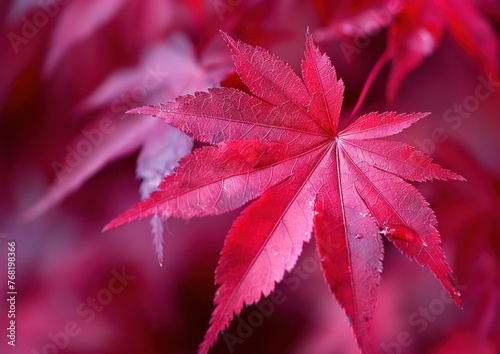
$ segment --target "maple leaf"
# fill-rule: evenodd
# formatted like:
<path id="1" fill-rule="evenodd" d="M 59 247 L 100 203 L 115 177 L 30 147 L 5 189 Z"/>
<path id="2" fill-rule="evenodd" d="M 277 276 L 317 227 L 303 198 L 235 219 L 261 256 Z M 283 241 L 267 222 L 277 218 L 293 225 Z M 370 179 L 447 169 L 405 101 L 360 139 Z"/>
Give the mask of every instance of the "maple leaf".
<path id="1" fill-rule="evenodd" d="M 268 296 L 285 273 L 293 268 L 313 229 L 326 282 L 347 315 L 363 353 L 373 353 L 370 325 L 375 305 L 382 267 L 383 249 L 381 234 L 386 236 L 403 254 L 431 270 L 457 304 L 461 305 L 460 294 L 454 285 L 452 273 L 441 248 L 434 214 L 418 191 L 404 180 L 457 179 L 463 178 L 435 164 L 426 155 L 403 143 L 376 139 L 398 133 L 428 114 L 371 113 L 360 117 L 345 129 L 339 132 L 339 120 L 344 88 L 327 56 L 319 52 L 310 34 L 306 34 L 305 59 L 302 63 L 302 80 L 284 62 L 263 49 L 238 42 L 222 33 L 232 52 L 237 72 L 252 95 L 230 88 L 215 88 L 180 97 L 174 103 L 136 108 L 129 112 L 156 116 L 199 141 L 216 145 L 199 148 L 182 160 L 174 173 L 166 177 L 156 192 L 109 223 L 104 230 L 108 230 L 132 221 L 154 216 L 186 218 L 218 214 L 233 210 L 258 197 L 233 224 L 223 247 L 215 279 L 220 286 L 215 296 L 215 309 L 199 353 L 206 353 L 215 342 L 219 333 L 227 328 L 234 315 L 240 313 L 244 305 L 256 303 L 263 296 Z"/>

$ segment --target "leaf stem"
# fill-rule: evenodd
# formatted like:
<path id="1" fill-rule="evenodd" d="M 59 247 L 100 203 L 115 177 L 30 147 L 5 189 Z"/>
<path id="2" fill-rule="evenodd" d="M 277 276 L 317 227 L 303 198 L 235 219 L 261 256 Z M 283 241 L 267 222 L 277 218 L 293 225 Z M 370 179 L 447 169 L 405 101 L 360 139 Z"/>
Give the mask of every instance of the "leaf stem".
<path id="1" fill-rule="evenodd" d="M 388 61 L 391 57 L 392 54 L 390 50 L 386 50 L 377 61 L 371 71 L 367 78 L 362 90 L 359 98 L 345 126 L 348 126 L 351 122 L 353 117 L 357 113 L 363 102 L 376 77 L 379 73 L 383 67 Z"/>

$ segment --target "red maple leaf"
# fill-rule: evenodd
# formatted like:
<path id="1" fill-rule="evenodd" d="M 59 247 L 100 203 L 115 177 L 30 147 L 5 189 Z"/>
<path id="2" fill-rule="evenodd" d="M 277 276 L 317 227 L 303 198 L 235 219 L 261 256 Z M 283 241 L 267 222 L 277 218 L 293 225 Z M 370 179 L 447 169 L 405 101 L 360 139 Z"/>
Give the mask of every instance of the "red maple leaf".
<path id="1" fill-rule="evenodd" d="M 244 305 L 256 303 L 261 297 L 269 295 L 285 273 L 293 268 L 313 229 L 326 282 L 348 316 L 362 352 L 373 353 L 369 328 L 375 305 L 382 266 L 383 250 L 382 233 L 406 256 L 429 268 L 459 306 L 461 299 L 441 247 L 434 214 L 418 191 L 404 180 L 459 179 L 463 178 L 433 163 L 429 157 L 405 144 L 377 139 L 398 133 L 428 114 L 372 113 L 362 116 L 344 130 L 339 131 L 339 120 L 344 88 L 327 56 L 321 54 L 307 32 L 305 58 L 302 64 L 302 80 L 284 62 L 261 48 L 255 48 L 222 34 L 233 54 L 237 72 L 252 94 L 229 88 L 216 88 L 180 97 L 173 103 L 137 108 L 130 112 L 156 116 L 198 140 L 215 145 L 200 148 L 182 160 L 173 174 L 166 177 L 156 192 L 108 224 L 105 230 L 151 216 L 187 218 L 224 213 L 237 208 L 258 197 L 235 222 L 226 239 L 214 279 L 220 286 L 215 295 L 216 307 L 207 333 L 199 351 L 206 354 L 220 333 L 227 328 L 234 315 L 240 313 Z"/>

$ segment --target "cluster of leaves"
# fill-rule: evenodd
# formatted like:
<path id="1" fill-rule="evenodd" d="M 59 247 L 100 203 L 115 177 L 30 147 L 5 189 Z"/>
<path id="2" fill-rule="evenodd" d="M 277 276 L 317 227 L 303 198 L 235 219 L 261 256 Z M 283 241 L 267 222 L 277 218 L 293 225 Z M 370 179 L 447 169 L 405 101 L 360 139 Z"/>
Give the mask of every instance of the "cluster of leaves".
<path id="1" fill-rule="evenodd" d="M 199 141 L 215 145 L 200 148 L 181 160 L 179 167 L 160 184 L 157 191 L 108 224 L 105 230 L 152 216 L 188 218 L 218 214 L 233 210 L 256 198 L 235 222 L 225 241 L 215 279 L 220 286 L 215 297 L 216 308 L 212 316 L 211 325 L 200 348 L 200 353 L 206 353 L 215 342 L 219 333 L 227 328 L 234 315 L 240 313 L 244 305 L 254 303 L 271 292 L 287 271 L 292 269 L 313 230 L 326 282 L 350 319 L 362 353 L 371 353 L 373 349 L 369 328 L 375 305 L 382 266 L 383 250 L 381 234 L 385 235 L 403 254 L 430 269 L 460 307 L 461 299 L 441 247 L 434 214 L 418 191 L 404 180 L 423 181 L 434 179 L 464 179 L 434 164 L 429 157 L 405 144 L 378 139 L 396 134 L 427 115 L 423 113 L 399 114 L 393 112 L 365 114 L 344 129 L 338 128 L 344 88 L 327 56 L 321 54 L 309 32 L 306 36 L 305 58 L 302 64 L 302 79 L 284 62 L 261 48 L 255 48 L 222 34 L 233 54 L 237 72 L 252 94 L 229 88 L 216 88 L 177 98 L 175 102 L 132 109 L 130 113 L 154 115 Z"/>
<path id="2" fill-rule="evenodd" d="M 305 25 L 321 22 L 313 31 L 316 40 L 328 46 L 348 43 L 356 60 L 342 75 L 347 81 L 352 73 L 367 65 L 373 49 L 383 54 L 366 83 L 368 88 L 383 65 L 390 61 L 391 67 L 386 86 L 388 100 L 395 100 L 403 80 L 412 80 L 410 73 L 444 44 L 444 51 L 458 44 L 455 54 L 466 53 L 491 80 L 498 80 L 498 26 L 500 18 L 499 1 L 492 0 L 361 0 L 296 2 L 251 0 L 245 1 L 182 0 L 104 1 L 74 0 L 56 7 L 47 24 L 24 37 L 23 29 L 43 8 L 38 0 L 6 0 L 0 7 L 4 27 L 0 53 L 0 104 L 7 127 L 22 127 L 20 136 L 31 139 L 27 145 L 8 129 L 1 129 L 3 144 L 12 139 L 21 156 L 4 149 L 3 161 L 7 161 L 7 176 L 25 168 L 26 160 L 42 171 L 44 166 L 56 179 L 48 191 L 24 213 L 25 219 L 34 219 L 80 188 L 97 173 L 116 160 L 140 150 L 135 173 L 141 179 L 140 196 L 145 200 L 175 167 L 178 159 L 191 151 L 192 139 L 161 121 L 123 115 L 132 106 L 170 101 L 180 95 L 216 86 L 234 70 L 216 32 L 221 28 L 248 42 L 269 48 L 280 39 L 295 39 L 284 10 L 300 13 Z M 300 239 L 307 240 L 312 229 L 321 231 L 319 205 L 335 204 L 333 199 L 325 201 L 323 192 L 336 181 L 340 192 L 348 181 L 355 185 L 341 196 L 347 199 L 369 193 L 369 199 L 357 198 L 356 207 L 370 221 L 372 233 L 380 231 L 401 248 L 416 239 L 414 253 L 419 253 L 417 230 L 402 225 L 379 210 L 380 200 L 370 202 L 372 194 L 364 187 L 367 182 L 380 187 L 371 177 L 383 176 L 391 188 L 402 177 L 407 180 L 426 180 L 438 171 L 432 168 L 413 175 L 408 163 L 393 162 L 396 157 L 434 167 L 426 157 L 409 147 L 371 137 L 358 139 L 335 126 L 318 105 L 318 95 L 311 94 L 311 81 L 304 76 L 304 83 L 297 86 L 297 95 L 306 94 L 294 104 L 268 100 L 245 81 L 255 96 L 286 111 L 287 116 L 300 118 L 295 128 L 321 151 L 331 150 L 329 156 L 340 156 L 330 167 L 309 165 L 311 171 L 326 171 L 319 182 L 309 179 L 312 206 L 303 205 L 313 216 L 301 223 L 309 227 Z M 455 226 L 443 234 L 455 236 L 458 275 L 486 295 L 480 300 L 484 321 L 477 328 L 488 328 L 488 315 L 499 287 L 494 264 L 499 260 L 490 254 L 498 249 L 496 217 L 498 186 L 485 177 L 492 173 L 476 161 L 454 166 L 463 154 L 451 151 L 444 159 L 456 170 L 465 171 L 468 179 L 476 172 L 483 179 L 476 184 L 468 183 L 463 194 L 456 194 L 454 183 L 445 198 L 451 205 L 442 206 L 443 227 Z M 281 164 L 287 159 L 297 159 L 298 167 L 307 164 L 296 148 L 311 156 L 310 145 L 296 143 L 290 133 L 258 134 L 249 148 L 241 149 L 237 139 L 226 142 L 227 121 L 217 136 L 198 136 L 194 127 L 185 126 L 192 137 L 217 145 L 218 152 L 209 155 L 210 148 L 199 149 L 182 163 L 191 163 L 201 179 L 207 178 L 204 158 L 224 152 L 252 166 L 234 166 L 233 171 L 259 176 L 254 169 L 271 169 L 269 159 L 277 159 L 279 174 L 268 175 L 269 181 L 232 181 L 220 189 L 207 187 L 208 194 L 220 192 L 225 188 L 237 194 L 214 208 L 231 209 L 263 194 L 242 216 L 264 201 L 272 191 L 293 186 L 300 177 L 295 166 Z M 73 148 L 87 136 L 74 130 L 94 131 L 104 119 L 112 119 L 114 129 L 76 166 L 62 166 L 52 161 L 64 162 L 66 143 Z M 150 207 L 153 241 L 160 265 L 163 257 L 163 217 L 203 215 L 203 211 L 190 212 L 154 213 Z M 142 98 L 131 101 L 124 99 L 143 83 L 148 67 L 162 74 L 159 84 Z M 387 35 L 385 47 L 379 50 L 380 41 L 368 48 L 357 46 L 356 38 Z M 484 137 L 471 135 L 465 140 L 473 151 L 492 151 Z M 180 166 L 175 175 L 168 177 L 170 191 L 175 191 L 182 179 L 178 173 L 189 168 Z M 397 206 L 400 196 L 415 195 L 413 187 L 407 185 L 390 198 Z M 486 286 L 470 263 L 480 257 L 477 267 L 491 275 Z M 253 190 L 238 195 L 237 188 L 251 182 L 259 184 Z M 367 240 L 368 232 L 356 232 L 353 247 Z M 415 214 L 435 222 L 432 212 L 423 207 Z M 482 116 L 481 127 L 495 131 L 498 126 Z M 168 121 L 167 114 L 147 108 L 142 111 L 160 116 Z M 394 8 L 387 20 L 377 21 L 376 16 Z M 194 173 L 185 188 L 199 188 Z M 334 250 L 323 241 L 318 247 L 325 254 Z M 20 182 L 28 196 L 25 200 L 33 200 L 31 188 Z M 314 129 L 305 115 L 317 117 Z M 184 97 L 178 103 L 198 102 L 193 98 Z M 327 171 L 338 165 L 343 167 L 334 175 Z M 340 90 L 341 84 L 332 79 L 332 86 Z M 365 151 L 368 143 L 375 144 L 372 151 Z M 373 257 L 370 266 L 381 268 Z M 276 109 L 271 116 L 285 116 Z M 11 181 L 3 183 L 11 193 Z M 421 241 L 428 247 L 436 242 Z M 233 316 L 228 309 L 225 321 Z M 352 155 L 352 165 L 344 159 Z M 206 209 L 201 200 L 197 208 Z M 76 80 L 75 73 L 85 73 Z M 436 259 L 443 259 L 440 249 Z M 454 40 L 445 43 L 446 35 Z M 159 192 L 167 188 L 164 181 Z"/>
<path id="3" fill-rule="evenodd" d="M 444 33 L 447 29 L 466 54 L 475 61 L 484 72 L 496 79 L 498 78 L 498 59 L 499 49 L 498 40 L 494 27 L 488 20 L 489 16 L 500 20 L 500 6 L 491 0 L 370 0 L 346 2 L 328 5 L 319 0 L 315 2 L 318 10 L 324 12 L 326 8 L 335 7 L 329 11 L 334 15 L 329 16 L 328 24 L 318 32 L 322 41 L 341 38 L 344 42 L 343 52 L 349 57 L 360 53 L 362 48 L 372 35 L 387 27 L 387 46 L 381 58 L 380 65 L 391 59 L 392 65 L 387 84 L 387 97 L 390 101 L 394 100 L 401 85 L 406 76 L 422 63 L 424 59 L 435 52 L 442 40 Z M 375 76 L 382 65 L 374 66 Z M 371 85 L 371 79 L 366 84 Z"/>
<path id="4" fill-rule="evenodd" d="M 163 177 L 172 171 L 178 159 L 190 151 L 192 141 L 168 127 L 148 122 L 123 119 L 124 105 L 117 107 L 114 103 L 119 96 L 130 95 L 131 90 L 142 82 L 147 67 L 157 67 L 158 63 L 169 76 L 137 103 L 148 104 L 173 99 L 179 95 L 217 85 L 231 70 L 227 60 L 212 37 L 218 27 L 237 32 L 242 37 L 263 38 L 266 42 L 278 40 L 284 35 L 252 25 L 275 17 L 281 6 L 279 2 L 273 5 L 257 0 L 234 6 L 217 2 L 206 3 L 154 0 L 146 1 L 141 6 L 125 0 L 108 1 L 104 6 L 97 2 L 86 2 L 81 0 L 72 2 L 53 11 L 61 12 L 54 24 L 42 70 L 44 78 L 55 77 L 58 65 L 78 44 L 105 30 L 108 37 L 117 29 L 125 39 L 136 38 L 126 43 L 130 52 L 143 52 L 137 63 L 125 69 L 119 68 L 103 80 L 90 95 L 78 103 L 78 115 L 90 114 L 95 118 L 86 129 L 91 131 L 103 118 L 111 116 L 118 129 L 107 137 L 107 142 L 93 151 L 92 155 L 75 168 L 52 163 L 57 180 L 44 196 L 24 213 L 24 218 L 30 220 L 39 216 L 72 193 L 107 164 L 138 149 L 142 150 L 137 167 L 137 174 L 143 181 L 140 197 L 145 198 L 156 188 Z M 415 1 L 409 0 L 375 0 L 332 2 L 317 0 L 311 2 L 316 9 L 318 18 L 326 24 L 316 32 L 322 41 L 336 39 L 351 41 L 361 36 L 370 36 L 373 25 L 388 28 L 387 48 L 366 83 L 368 89 L 383 63 L 392 59 L 392 69 L 388 79 L 387 95 L 390 100 L 394 99 L 404 78 L 438 47 L 444 32 L 447 28 L 466 53 L 478 63 L 487 75 L 491 75 L 494 80 L 498 77 L 497 66 L 498 45 L 495 32 L 487 17 L 500 19 L 500 6 L 489 0 L 470 0 L 458 1 L 436 0 Z M 9 44 L 22 53 L 22 60 L 17 56 L 2 55 L 2 61 L 12 67 L 0 85 L 0 105 L 6 90 L 29 58 L 36 55 L 37 46 L 11 31 L 5 44 Z M 155 218 L 152 222 L 154 244 L 159 262 L 162 263 L 162 223 Z M 8 21 L 27 12 L 39 3 L 27 1 L 13 6 L 7 17 Z M 195 49 L 187 37 L 175 31 L 185 32 L 196 31 L 207 33 L 202 40 L 209 43 Z M 136 13 L 142 14 L 133 36 L 128 35 L 130 25 L 114 21 Z M 171 14 L 188 12 L 192 18 L 182 26 L 174 20 Z M 80 69 L 85 65 L 78 57 L 71 64 Z M 77 145 L 83 138 L 81 134 L 75 136 L 71 145 Z M 5 54 L 12 53 L 12 48 L 3 48 Z M 167 68 L 175 67 L 183 69 L 172 72 Z M 165 40 L 163 33 L 170 34 Z M 216 19 L 225 19 L 222 24 Z"/>

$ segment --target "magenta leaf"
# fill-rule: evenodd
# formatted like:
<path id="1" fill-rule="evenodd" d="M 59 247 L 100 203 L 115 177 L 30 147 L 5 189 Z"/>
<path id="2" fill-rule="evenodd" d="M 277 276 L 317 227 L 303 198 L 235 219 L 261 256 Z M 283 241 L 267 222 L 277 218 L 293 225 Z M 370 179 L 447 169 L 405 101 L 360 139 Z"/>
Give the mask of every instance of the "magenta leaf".
<path id="1" fill-rule="evenodd" d="M 366 114 L 340 132 L 339 119 L 344 87 L 327 57 L 321 54 L 307 32 L 305 58 L 302 64 L 303 80 L 283 61 L 260 48 L 254 48 L 222 34 L 233 54 L 237 72 L 253 94 L 227 88 L 219 88 L 180 97 L 175 102 L 132 109 L 130 113 L 154 115 L 196 139 L 214 145 L 198 149 L 180 161 L 179 165 L 150 196 L 110 222 L 105 231 L 132 221 L 156 216 L 186 218 L 217 214 L 233 210 L 256 198 L 234 223 L 226 239 L 214 279 L 219 286 L 214 301 L 216 306 L 199 352 L 206 354 L 216 341 L 219 333 L 225 330 L 234 316 L 241 313 L 243 306 L 255 303 L 271 292 L 287 271 L 292 270 L 313 229 L 326 283 L 346 313 L 363 353 L 375 353 L 370 327 L 375 307 L 383 256 L 382 233 L 404 254 L 431 270 L 459 306 L 461 299 L 441 247 L 434 214 L 417 190 L 404 180 L 457 179 L 463 178 L 433 163 L 429 157 L 405 144 L 376 139 L 396 134 L 427 115 L 427 113 L 399 114 L 392 112 Z"/>

